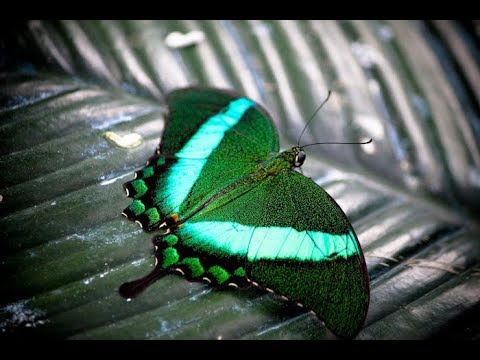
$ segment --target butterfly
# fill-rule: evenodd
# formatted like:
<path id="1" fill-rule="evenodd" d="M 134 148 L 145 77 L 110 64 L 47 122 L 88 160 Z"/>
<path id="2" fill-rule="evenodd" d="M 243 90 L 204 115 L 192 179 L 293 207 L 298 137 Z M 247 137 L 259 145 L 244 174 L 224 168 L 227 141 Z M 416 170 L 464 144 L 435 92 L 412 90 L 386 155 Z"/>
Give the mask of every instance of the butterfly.
<path id="1" fill-rule="evenodd" d="M 300 145 L 280 153 L 276 129 L 267 111 L 257 103 L 232 91 L 199 87 L 191 87 L 172 91 L 168 97 L 169 114 L 160 144 L 143 169 L 135 173 L 135 179 L 123 184 L 126 194 L 134 200 L 121 214 L 140 225 L 146 232 L 158 232 L 154 238 L 156 265 L 153 271 L 143 278 L 122 284 L 119 294 L 131 299 L 163 275 L 176 271 L 192 281 L 206 281 L 216 288 L 257 286 L 303 306 L 316 314 L 334 334 L 344 338 L 355 338 L 363 325 L 369 305 L 369 279 L 362 251 L 354 230 L 343 211 L 328 193 L 309 178 L 296 171 L 305 161 L 306 154 Z"/>

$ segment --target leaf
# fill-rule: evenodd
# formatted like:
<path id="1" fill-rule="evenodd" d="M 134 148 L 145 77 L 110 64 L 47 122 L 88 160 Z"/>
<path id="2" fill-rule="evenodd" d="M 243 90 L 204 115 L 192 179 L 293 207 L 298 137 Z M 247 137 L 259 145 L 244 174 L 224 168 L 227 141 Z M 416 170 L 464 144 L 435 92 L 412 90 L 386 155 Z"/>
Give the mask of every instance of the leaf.
<path id="1" fill-rule="evenodd" d="M 116 293 L 120 283 L 144 274 L 153 266 L 151 236 L 119 215 L 129 202 L 121 187 L 154 151 L 164 127 L 165 95 L 174 88 L 197 84 L 233 88 L 264 104 L 271 112 L 279 130 L 282 149 L 294 144 L 307 121 L 331 88 L 334 95 L 307 130 L 302 142 L 374 140 L 367 146 L 327 145 L 310 147 L 303 170 L 336 199 L 351 220 L 365 252 L 372 286 L 370 311 L 359 339 L 479 338 L 478 317 L 480 290 L 479 206 L 480 202 L 479 95 L 478 38 L 459 22 L 312 21 L 29 21 L 5 32 L 2 39 L 0 95 L 0 222 L 2 290 L 0 325 L 3 333 L 15 336 L 39 336 L 76 339 L 329 339 L 334 337 L 316 317 L 261 291 L 217 291 L 174 275 L 164 277 L 134 300 L 127 302 Z M 194 30 L 205 34 L 186 47 L 168 47 L 166 37 L 174 31 L 187 35 Z"/>

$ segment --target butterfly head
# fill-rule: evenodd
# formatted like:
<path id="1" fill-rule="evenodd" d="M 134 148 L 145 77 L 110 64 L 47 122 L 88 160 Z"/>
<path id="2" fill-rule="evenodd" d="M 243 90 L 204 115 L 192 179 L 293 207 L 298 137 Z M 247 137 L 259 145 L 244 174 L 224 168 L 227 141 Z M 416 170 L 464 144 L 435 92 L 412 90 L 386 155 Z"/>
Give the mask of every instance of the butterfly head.
<path id="1" fill-rule="evenodd" d="M 301 167 L 305 161 L 306 155 L 302 147 L 297 146 L 292 149 L 295 156 L 294 157 L 293 166 L 296 167 Z"/>

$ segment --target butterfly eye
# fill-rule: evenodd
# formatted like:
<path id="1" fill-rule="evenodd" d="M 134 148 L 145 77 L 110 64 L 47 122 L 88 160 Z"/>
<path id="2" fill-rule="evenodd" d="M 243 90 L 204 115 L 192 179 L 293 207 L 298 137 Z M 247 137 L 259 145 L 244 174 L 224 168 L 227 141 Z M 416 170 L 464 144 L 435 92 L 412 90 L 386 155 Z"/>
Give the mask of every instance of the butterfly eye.
<path id="1" fill-rule="evenodd" d="M 302 150 L 300 150 L 297 154 L 295 158 L 294 166 L 297 167 L 298 167 L 302 166 L 305 160 L 306 156 L 304 151 Z"/>

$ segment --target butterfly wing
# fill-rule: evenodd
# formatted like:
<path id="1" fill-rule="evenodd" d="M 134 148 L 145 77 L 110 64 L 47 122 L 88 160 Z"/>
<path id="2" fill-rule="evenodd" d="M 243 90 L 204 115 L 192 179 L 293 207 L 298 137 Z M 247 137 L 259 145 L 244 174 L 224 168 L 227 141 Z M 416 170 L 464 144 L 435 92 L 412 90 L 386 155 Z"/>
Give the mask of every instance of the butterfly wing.
<path id="1" fill-rule="evenodd" d="M 171 92 L 168 99 L 169 113 L 161 143 L 155 155 L 149 160 L 147 167 L 136 173 L 136 179 L 123 184 L 127 195 L 135 200 L 122 212 L 131 220 L 136 221 L 147 231 L 156 230 L 162 222 L 176 214 L 181 218 L 187 217 L 218 191 L 250 171 L 271 152 L 278 152 L 278 136 L 267 112 L 260 106 L 249 100 L 229 91 L 207 88 L 188 88 Z"/>
<path id="2" fill-rule="evenodd" d="M 364 259 L 357 237 L 343 211 L 327 193 L 310 179 L 292 170 L 286 170 L 262 182 L 233 201 L 220 207 L 198 213 L 176 231 L 183 245 L 216 259 L 235 260 L 243 257 L 243 262 L 238 260 L 235 266 L 244 264 L 246 277 L 258 284 L 303 305 L 316 313 L 335 334 L 348 338 L 354 337 L 360 329 L 366 317 L 369 301 L 369 281 Z"/>
<path id="3" fill-rule="evenodd" d="M 244 284 L 249 280 L 300 303 L 313 310 L 335 334 L 345 337 L 353 337 L 362 326 L 368 308 L 369 296 L 368 276 L 359 243 L 348 220 L 338 205 L 324 190 L 309 179 L 287 168 L 260 181 L 237 182 L 272 152 L 278 152 L 278 136 L 267 112 L 251 101 L 230 92 L 204 88 L 191 88 L 172 92 L 169 98 L 170 113 L 160 146 L 147 167 L 136 173 L 137 178 L 124 185 L 128 195 L 135 199 L 124 211 L 125 215 L 141 224 L 145 230 L 155 230 L 164 221 L 177 215 L 182 221 L 180 227 L 171 227 L 172 233 L 155 239 L 158 264 L 153 272 L 144 278 L 122 285 L 121 292 L 124 296 L 132 296 L 169 270 L 179 270 L 192 280 L 207 279 L 215 285 Z M 205 203 L 218 193 L 223 194 L 218 199 Z"/>

